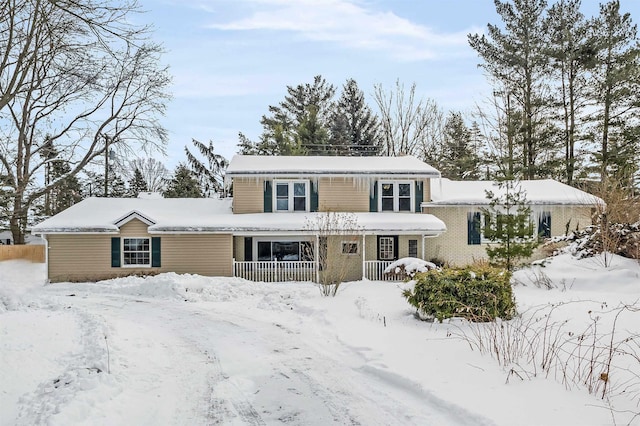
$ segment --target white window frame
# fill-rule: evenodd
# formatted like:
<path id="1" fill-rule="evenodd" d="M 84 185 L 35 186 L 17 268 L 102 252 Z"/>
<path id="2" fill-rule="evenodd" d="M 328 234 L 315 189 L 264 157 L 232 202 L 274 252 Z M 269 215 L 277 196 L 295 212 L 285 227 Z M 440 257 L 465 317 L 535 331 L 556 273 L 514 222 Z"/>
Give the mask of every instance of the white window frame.
<path id="1" fill-rule="evenodd" d="M 378 258 L 382 261 L 396 260 L 395 259 L 395 248 L 394 246 L 395 242 L 395 238 L 392 236 L 381 236 L 380 238 L 379 236 L 378 249 Z M 391 249 L 390 252 L 390 257 L 383 257 L 382 254 L 383 244 L 383 240 L 387 241 L 387 243 Z"/>
<path id="2" fill-rule="evenodd" d="M 277 179 L 273 181 L 272 211 L 275 212 L 302 213 L 310 211 L 310 180 L 289 180 Z M 294 210 L 294 184 L 299 183 L 305 184 L 305 211 L 297 210 L 299 211 Z M 288 210 L 281 210 L 277 208 L 277 203 L 278 199 L 277 192 L 277 188 L 279 184 L 288 184 Z"/>
<path id="3" fill-rule="evenodd" d="M 258 261 L 259 254 L 258 247 L 258 243 L 263 242 L 268 242 L 272 244 L 274 242 L 286 243 L 289 242 L 298 242 L 301 248 L 301 243 L 311 243 L 312 248 L 315 252 L 315 249 L 312 237 L 280 237 L 274 236 L 272 237 L 265 237 L 253 238 L 252 248 L 254 255 L 254 260 Z M 302 261 L 302 253 L 300 253 L 300 261 Z M 269 261 L 276 261 L 273 258 Z M 266 262 L 266 260 L 263 260 L 259 262 Z"/>
<path id="4" fill-rule="evenodd" d="M 382 192 L 382 186 L 387 184 L 393 185 L 393 212 L 400 212 L 413 213 L 415 204 L 415 181 L 411 180 L 388 180 L 384 181 L 378 181 L 378 212 L 383 212 L 382 207 L 382 201 L 383 197 Z M 399 184 L 410 184 L 410 206 L 409 210 L 404 210 L 400 211 L 399 206 Z M 387 212 L 391 212 L 391 210 L 384 210 Z"/>
<path id="5" fill-rule="evenodd" d="M 128 236 L 130 237 L 121 237 L 121 267 L 126 268 L 150 268 L 152 263 L 152 238 L 148 237 Z M 127 250 L 126 253 L 148 253 L 148 263 L 133 264 L 129 264 L 125 263 L 125 240 L 147 240 L 148 244 L 148 250 Z"/>
<path id="6" fill-rule="evenodd" d="M 419 239 L 411 238 L 407 240 L 407 254 L 409 257 L 413 257 L 418 258 L 419 250 L 418 240 Z M 412 256 L 411 251 L 411 243 L 412 241 L 415 242 L 415 256 Z"/>
<path id="7" fill-rule="evenodd" d="M 359 243 L 358 241 L 342 241 L 341 244 L 341 253 L 344 255 L 350 256 L 359 255 L 360 252 Z M 355 250 L 354 252 L 348 251 L 350 250 L 345 251 L 345 249 L 349 246 L 355 246 Z"/>

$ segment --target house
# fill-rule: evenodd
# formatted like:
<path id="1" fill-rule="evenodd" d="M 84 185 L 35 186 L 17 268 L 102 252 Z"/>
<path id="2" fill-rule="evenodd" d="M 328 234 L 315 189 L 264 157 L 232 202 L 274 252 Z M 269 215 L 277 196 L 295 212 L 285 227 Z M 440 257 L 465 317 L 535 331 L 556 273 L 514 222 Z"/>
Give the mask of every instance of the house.
<path id="1" fill-rule="evenodd" d="M 422 203 L 422 211 L 437 216 L 447 225 L 447 234 L 432 241 L 425 252 L 426 259 L 445 261 L 452 265 L 463 265 L 471 263 L 475 260 L 486 258 L 486 247 L 488 243 L 483 234 L 486 208 L 488 210 L 490 201 L 487 197 L 487 191 L 491 191 L 497 196 L 503 195 L 504 189 L 499 188 L 494 181 L 454 181 L 443 178 L 431 182 L 431 199 Z M 524 180 L 519 182 L 520 189 L 524 192 L 528 206 L 531 211 L 531 221 L 533 234 L 546 238 L 553 236 L 564 235 L 575 229 L 581 229 L 591 224 L 597 210 L 605 205 L 603 200 L 583 191 L 551 179 L 542 180 Z"/>
<path id="2" fill-rule="evenodd" d="M 182 199 L 140 198 L 133 199 L 89 198 L 35 226 L 32 232 L 43 236 L 47 245 L 47 268 L 50 281 L 87 281 L 134 274 L 148 274 L 164 272 L 193 273 L 212 276 L 236 276 L 262 281 L 342 279 L 383 279 L 386 266 L 401 257 L 438 258 L 458 263 L 482 256 L 485 246 L 467 238 L 467 222 L 486 201 L 482 190 L 488 183 L 453 182 L 441 178 L 437 170 L 413 157 L 276 157 L 235 155 L 226 172 L 226 187 L 232 188 L 233 198 L 211 199 Z M 584 226 L 593 206 L 573 204 L 574 197 L 589 199 L 589 195 L 553 181 L 540 181 L 532 185 L 540 188 L 540 205 L 548 207 L 552 235 L 564 233 L 563 222 Z M 559 186 L 567 192 L 546 188 Z M 553 193 L 557 198 L 543 198 Z"/>

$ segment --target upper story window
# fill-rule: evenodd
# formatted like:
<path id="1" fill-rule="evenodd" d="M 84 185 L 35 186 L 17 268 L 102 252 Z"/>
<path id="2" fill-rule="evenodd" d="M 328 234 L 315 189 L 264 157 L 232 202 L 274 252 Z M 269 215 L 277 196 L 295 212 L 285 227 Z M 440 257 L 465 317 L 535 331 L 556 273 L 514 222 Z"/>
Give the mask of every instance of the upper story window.
<path id="1" fill-rule="evenodd" d="M 413 207 L 415 200 L 414 186 L 414 181 L 383 181 L 379 183 L 379 211 L 401 212 L 405 211 L 409 212 L 413 211 Z"/>
<path id="2" fill-rule="evenodd" d="M 274 182 L 275 188 L 274 207 L 274 211 L 279 212 L 306 212 L 310 210 L 309 181 L 300 180 L 290 181 L 285 181 L 277 180 Z"/>

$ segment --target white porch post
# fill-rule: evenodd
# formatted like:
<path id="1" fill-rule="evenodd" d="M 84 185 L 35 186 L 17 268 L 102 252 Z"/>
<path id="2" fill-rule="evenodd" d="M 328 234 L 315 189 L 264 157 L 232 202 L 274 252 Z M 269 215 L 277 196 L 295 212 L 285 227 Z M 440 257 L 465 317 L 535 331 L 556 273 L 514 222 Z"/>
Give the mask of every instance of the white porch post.
<path id="1" fill-rule="evenodd" d="M 426 246 L 426 237 L 424 234 L 422 237 L 422 260 L 426 260 L 425 250 Z"/>
<path id="2" fill-rule="evenodd" d="M 363 233 L 362 238 L 362 279 L 364 280 L 366 277 L 366 234 Z"/>
<path id="3" fill-rule="evenodd" d="M 320 255 L 319 248 L 319 234 L 315 234 L 315 254 L 314 258 L 315 262 L 315 275 L 316 283 L 320 283 L 319 276 L 319 253 Z"/>

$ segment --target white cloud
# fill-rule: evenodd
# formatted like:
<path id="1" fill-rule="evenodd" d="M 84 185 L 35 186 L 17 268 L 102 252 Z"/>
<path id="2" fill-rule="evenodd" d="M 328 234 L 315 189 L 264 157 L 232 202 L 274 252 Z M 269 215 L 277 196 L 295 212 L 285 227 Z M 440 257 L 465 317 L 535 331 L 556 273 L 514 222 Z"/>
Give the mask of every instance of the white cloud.
<path id="1" fill-rule="evenodd" d="M 401 17 L 392 12 L 369 10 L 364 3 L 347 0 L 250 0 L 242 3 L 251 5 L 252 12 L 248 16 L 224 23 L 211 24 L 211 28 L 228 31 L 250 31 L 255 30 L 292 32 L 310 40 L 336 43 L 349 48 L 385 52 L 395 59 L 406 61 L 414 61 L 434 58 L 465 51 L 467 47 L 467 33 L 477 31 L 477 29 L 453 33 L 440 33 Z"/>

